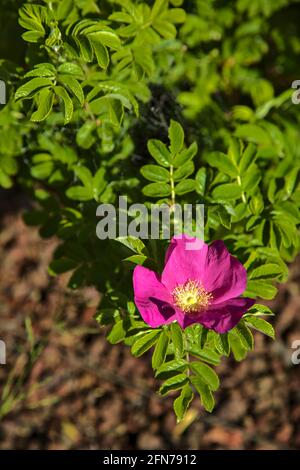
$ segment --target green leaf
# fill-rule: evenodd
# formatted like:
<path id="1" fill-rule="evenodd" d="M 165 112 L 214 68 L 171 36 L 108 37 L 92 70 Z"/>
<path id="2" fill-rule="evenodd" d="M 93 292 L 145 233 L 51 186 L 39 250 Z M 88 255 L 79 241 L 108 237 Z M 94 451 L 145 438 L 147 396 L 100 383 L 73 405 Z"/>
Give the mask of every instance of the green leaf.
<path id="1" fill-rule="evenodd" d="M 89 188 L 81 186 L 75 186 L 68 188 L 66 192 L 67 197 L 74 200 L 83 201 L 87 201 L 93 199 L 93 193 L 91 188 Z"/>
<path id="2" fill-rule="evenodd" d="M 298 224 L 300 221 L 300 214 L 297 205 L 289 201 L 284 201 L 275 205 L 276 214 L 277 212 L 281 214 L 288 218 L 290 222 L 295 222 L 293 223 Z"/>
<path id="3" fill-rule="evenodd" d="M 275 340 L 275 332 L 273 327 L 270 323 L 263 319 L 255 316 L 248 316 L 245 318 L 245 322 L 251 327 L 255 329 L 260 332 L 261 332 Z"/>
<path id="4" fill-rule="evenodd" d="M 242 193 L 242 189 L 238 184 L 230 183 L 226 183 L 220 185 L 215 188 L 214 189 L 212 195 L 213 198 L 219 200 L 235 200 L 241 197 Z"/>
<path id="5" fill-rule="evenodd" d="M 74 6 L 74 4 L 73 0 L 60 0 L 59 4 L 57 9 L 56 16 L 58 20 L 65 20 L 71 13 Z"/>
<path id="6" fill-rule="evenodd" d="M 159 335 L 161 334 L 160 330 L 154 330 L 147 333 L 146 333 L 134 343 L 131 350 L 133 355 L 136 357 L 138 357 L 145 353 L 147 351 L 154 345 L 157 340 Z"/>
<path id="7" fill-rule="evenodd" d="M 268 263 L 263 265 L 262 265 L 252 270 L 250 274 L 250 279 L 267 278 L 275 278 L 279 275 L 282 274 L 282 266 L 281 268 L 278 264 L 272 263 Z"/>
<path id="8" fill-rule="evenodd" d="M 156 344 L 152 358 L 152 365 L 153 369 L 157 369 L 164 363 L 166 356 L 168 346 L 169 342 L 169 338 L 168 334 L 164 331 L 162 331 L 158 340 Z"/>
<path id="9" fill-rule="evenodd" d="M 29 81 L 17 89 L 16 93 L 15 94 L 15 100 L 23 99 L 31 97 L 31 95 L 36 93 L 42 88 L 47 87 L 47 88 L 52 86 L 53 84 L 52 80 L 48 78 L 33 78 L 33 79 Z"/>
<path id="10" fill-rule="evenodd" d="M 76 43 L 80 50 L 80 54 L 83 60 L 87 62 L 91 62 L 92 61 L 94 57 L 94 52 L 93 45 L 91 42 L 90 43 L 86 37 L 81 36 L 80 39 L 76 38 Z"/>
<path id="11" fill-rule="evenodd" d="M 150 17 L 152 21 L 159 16 L 166 10 L 168 5 L 166 0 L 155 0 L 151 13 L 151 17 Z"/>
<path id="12" fill-rule="evenodd" d="M 271 224 L 270 231 L 270 242 L 272 247 L 276 249 L 278 247 L 279 243 L 275 237 L 274 226 L 277 229 L 282 239 L 282 245 L 287 248 L 294 244 L 294 241 L 297 236 L 297 233 L 295 225 L 287 221 L 287 220 L 283 218 L 280 220 L 281 219 L 276 219 L 276 224 Z"/>
<path id="13" fill-rule="evenodd" d="M 191 370 L 197 375 L 208 385 L 210 389 L 214 391 L 218 389 L 220 384 L 219 379 L 217 375 L 213 369 L 206 364 L 204 364 L 200 362 L 191 362 L 190 365 Z"/>
<path id="14" fill-rule="evenodd" d="M 150 139 L 147 144 L 148 150 L 152 157 L 156 160 L 158 164 L 165 167 L 169 167 L 170 165 L 170 154 L 165 144 L 160 141 L 155 139 Z"/>
<path id="15" fill-rule="evenodd" d="M 163 17 L 168 19 L 170 22 L 175 23 L 184 23 L 186 19 L 186 13 L 184 9 L 180 8 L 174 8 L 168 10 L 164 13 Z M 177 0 L 177 5 L 181 5 L 182 1 L 181 3 Z M 173 5 L 176 5 L 176 2 L 172 1 Z"/>
<path id="16" fill-rule="evenodd" d="M 185 386 L 188 382 L 188 377 L 184 374 L 182 373 L 171 377 L 165 381 L 161 387 L 160 387 L 159 392 L 162 396 L 168 393 L 173 390 L 177 390 Z"/>
<path id="17" fill-rule="evenodd" d="M 269 300 L 273 299 L 277 293 L 277 288 L 271 284 L 266 282 L 264 282 L 261 280 L 248 280 L 246 293 L 243 293 L 247 296 L 256 297 L 260 297 Z"/>
<path id="18" fill-rule="evenodd" d="M 119 310 L 115 308 L 102 308 L 96 313 L 95 318 L 95 320 L 100 324 L 105 326 L 110 325 L 114 322 L 116 318 L 119 318 L 120 314 Z"/>
<path id="19" fill-rule="evenodd" d="M 243 347 L 249 350 L 252 350 L 254 345 L 253 335 L 252 334 L 248 327 L 245 325 L 243 321 L 239 321 L 241 322 L 232 330 L 232 334 L 236 333 L 241 341 Z"/>
<path id="20" fill-rule="evenodd" d="M 107 69 L 109 62 L 109 55 L 106 47 L 99 42 L 98 41 L 94 41 L 90 38 L 90 43 L 91 43 L 95 53 L 99 66 L 104 69 Z"/>
<path id="21" fill-rule="evenodd" d="M 0 166 L 2 170 L 6 173 L 11 176 L 16 174 L 18 170 L 18 166 L 16 160 L 13 156 L 9 155 L 4 156 L 3 154 L 1 157 L 0 155 Z"/>
<path id="22" fill-rule="evenodd" d="M 194 191 L 196 187 L 196 183 L 195 180 L 189 179 L 185 179 L 178 183 L 175 188 L 175 192 L 177 195 L 181 195 Z"/>
<path id="23" fill-rule="evenodd" d="M 62 259 L 53 260 L 50 264 L 48 270 L 51 275 L 55 275 L 64 273 L 69 271 L 72 270 L 77 267 L 77 261 L 70 259 L 66 258 L 62 258 Z"/>
<path id="24" fill-rule="evenodd" d="M 171 122 L 168 133 L 170 142 L 170 150 L 173 156 L 177 154 L 182 150 L 184 143 L 184 132 L 181 125 L 176 121 L 172 120 L 171 121 Z"/>
<path id="25" fill-rule="evenodd" d="M 174 409 L 177 419 L 177 423 L 178 423 L 183 420 L 184 417 L 192 401 L 194 396 L 193 392 L 188 384 L 183 387 L 183 388 L 180 394 L 175 400 L 173 405 Z"/>
<path id="26" fill-rule="evenodd" d="M 216 333 L 214 337 L 214 341 L 216 349 L 218 350 L 220 354 L 227 356 L 229 356 L 230 352 L 230 347 L 228 335 L 227 333 L 222 334 L 218 334 Z"/>
<path id="27" fill-rule="evenodd" d="M 221 224 L 228 229 L 232 228 L 231 227 L 231 216 L 227 211 L 224 206 L 219 205 L 217 211 Z"/>
<path id="28" fill-rule="evenodd" d="M 19 9 L 19 22 L 22 27 L 29 30 L 40 31 L 38 32 L 45 33 L 42 23 L 45 17 L 45 8 L 39 5 L 35 5 L 25 4 Z"/>
<path id="29" fill-rule="evenodd" d="M 271 179 L 270 183 L 269 181 L 269 186 L 267 191 L 267 195 L 269 200 L 272 204 L 274 203 L 276 190 L 277 190 L 276 179 Z"/>
<path id="30" fill-rule="evenodd" d="M 178 181 L 186 178 L 191 175 L 194 171 L 194 163 L 191 161 L 180 167 L 174 172 L 173 177 L 174 181 Z"/>
<path id="31" fill-rule="evenodd" d="M 170 329 L 171 339 L 174 345 L 175 354 L 176 358 L 181 358 L 183 354 L 184 349 L 183 336 L 183 332 L 181 328 L 177 322 L 170 325 Z"/>
<path id="32" fill-rule="evenodd" d="M 232 160 L 235 165 L 237 165 L 240 158 L 240 144 L 238 140 L 236 138 L 232 137 L 231 136 L 228 151 L 228 157 Z"/>
<path id="33" fill-rule="evenodd" d="M 248 349 L 244 347 L 239 337 L 235 335 L 231 332 L 229 332 L 229 341 L 235 360 L 239 361 L 243 360 L 246 356 L 248 351 Z"/>
<path id="34" fill-rule="evenodd" d="M 46 89 L 42 89 L 39 94 L 38 99 L 38 109 L 32 115 L 30 120 L 34 122 L 39 122 L 44 120 L 48 117 L 52 110 L 54 97 L 52 90 Z"/>
<path id="35" fill-rule="evenodd" d="M 54 90 L 57 95 L 61 98 L 64 104 L 64 124 L 67 124 L 71 120 L 73 113 L 73 103 L 69 95 L 66 90 L 62 87 L 60 86 L 55 86 Z"/>
<path id="36" fill-rule="evenodd" d="M 117 126 L 115 127 L 119 128 L 121 123 L 122 123 L 124 115 L 124 108 L 122 104 L 119 100 L 115 99 L 106 99 L 106 101 L 108 112 L 108 118 L 112 125 Z"/>
<path id="37" fill-rule="evenodd" d="M 260 215 L 264 208 L 264 201 L 259 191 L 257 195 L 252 196 L 249 205 L 249 207 L 253 215 Z"/>
<path id="38" fill-rule="evenodd" d="M 207 341 L 208 335 L 209 330 L 204 327 L 201 328 L 201 333 L 199 339 L 199 344 L 201 349 L 203 349 Z"/>
<path id="39" fill-rule="evenodd" d="M 247 140 L 247 141 L 266 146 L 268 145 L 272 145 L 272 142 L 268 133 L 261 127 L 255 124 L 245 124 L 241 125 L 237 128 L 235 133 L 236 137 Z"/>
<path id="40" fill-rule="evenodd" d="M 33 164 L 37 164 L 46 162 L 53 161 L 53 157 L 48 153 L 38 153 L 33 156 L 32 159 Z"/>
<path id="41" fill-rule="evenodd" d="M 154 375 L 158 378 L 160 378 L 168 374 L 168 373 L 172 373 L 172 376 L 177 374 L 175 373 L 180 372 L 178 371 L 182 372 L 186 370 L 188 366 L 186 360 L 182 359 L 174 359 L 174 360 L 166 362 L 159 367 Z"/>
<path id="42" fill-rule="evenodd" d="M 156 182 L 168 182 L 170 179 L 170 175 L 168 171 L 166 169 L 156 165 L 146 165 L 142 167 L 140 171 L 144 178 L 148 179 L 148 180 Z"/>
<path id="43" fill-rule="evenodd" d="M 77 166 L 74 168 L 74 172 L 77 177 L 78 177 L 85 187 L 91 189 L 93 186 L 93 177 L 91 172 L 87 167 L 83 166 Z"/>
<path id="44" fill-rule="evenodd" d="M 92 38 L 93 42 L 98 42 L 102 44 L 103 45 L 116 50 L 120 48 L 121 44 L 121 42 L 117 34 L 112 30 L 101 30 L 103 31 L 98 31 L 94 33 L 89 34 L 89 38 Z"/>
<path id="45" fill-rule="evenodd" d="M 243 173 L 247 171 L 250 166 L 250 165 L 254 163 L 257 155 L 256 152 L 256 147 L 254 144 L 250 143 L 246 148 L 242 155 L 241 159 L 239 163 L 239 171 L 242 176 L 244 174 Z"/>
<path id="46" fill-rule="evenodd" d="M 142 240 L 133 237 L 127 236 L 129 237 L 120 237 L 116 238 L 116 241 L 122 244 L 134 252 L 140 254 L 144 254 L 145 251 L 146 253 L 146 249 L 145 245 Z"/>
<path id="47" fill-rule="evenodd" d="M 34 43 L 39 41 L 44 35 L 44 33 L 37 31 L 28 31 L 22 34 L 22 39 L 26 40 L 25 41 Z"/>
<path id="48" fill-rule="evenodd" d="M 169 184 L 163 183 L 150 183 L 143 188 L 143 192 L 146 196 L 155 197 L 160 197 L 169 196 L 171 193 L 171 188 Z"/>
<path id="49" fill-rule="evenodd" d="M 117 11 L 119 12 L 113 12 L 109 17 L 110 20 L 119 22 L 124 23 L 130 23 L 134 20 L 133 19 L 128 13 Z"/>
<path id="50" fill-rule="evenodd" d="M 207 348 L 201 348 L 198 346 L 194 344 L 192 344 L 189 349 L 190 354 L 203 360 L 204 361 L 214 365 L 218 365 L 220 362 L 220 358 L 218 354 L 212 350 Z"/>
<path id="51" fill-rule="evenodd" d="M 103 192 L 107 185 L 107 183 L 105 179 L 105 168 L 101 167 L 97 170 L 97 171 L 93 178 L 93 182 L 92 182 L 94 194 L 97 197 Z"/>
<path id="52" fill-rule="evenodd" d="M 206 181 L 207 176 L 206 173 L 206 168 L 202 167 L 204 168 L 200 168 L 197 173 L 196 176 L 195 181 L 196 179 L 196 189 L 197 193 L 201 195 L 202 197 L 205 193 Z"/>
<path id="53" fill-rule="evenodd" d="M 84 100 L 84 94 L 81 86 L 77 80 L 74 77 L 66 75 L 62 75 L 59 80 L 66 86 L 67 86 L 70 91 L 76 98 L 81 106 L 83 106 Z"/>
<path id="54" fill-rule="evenodd" d="M 294 167 L 285 177 L 285 187 L 287 195 L 287 196 L 291 196 L 294 190 L 296 182 L 297 182 L 297 178 L 299 171 L 299 167 Z"/>
<path id="55" fill-rule="evenodd" d="M 79 129 L 76 135 L 76 143 L 81 147 L 86 149 L 90 148 L 93 144 L 95 139 L 93 138 L 92 134 L 95 129 L 96 129 L 96 123 L 93 121 L 86 121 Z"/>
<path id="56" fill-rule="evenodd" d="M 116 322 L 107 336 L 107 340 L 112 344 L 116 344 L 124 340 L 126 333 L 124 329 L 124 327 L 123 320 L 120 320 Z"/>
<path id="57" fill-rule="evenodd" d="M 233 116 L 235 120 L 246 121 L 250 121 L 252 120 L 254 115 L 254 111 L 250 108 L 247 106 L 241 105 L 237 105 L 233 107 Z"/>
<path id="58" fill-rule="evenodd" d="M 236 177 L 238 174 L 238 170 L 237 168 L 227 155 L 221 152 L 216 151 L 211 153 L 206 156 L 206 159 L 210 166 L 212 166 L 216 168 L 220 171 L 232 177 Z"/>
<path id="59" fill-rule="evenodd" d="M 11 188 L 13 183 L 11 178 L 0 168 L 0 186 L 1 186 L 6 189 L 7 189 Z"/>
<path id="60" fill-rule="evenodd" d="M 176 30 L 175 26 L 171 23 L 165 20 L 163 20 L 157 19 L 153 24 L 153 28 L 164 38 L 168 40 L 174 39 L 176 35 Z"/>
<path id="61" fill-rule="evenodd" d="M 77 64 L 69 62 L 65 62 L 59 66 L 57 70 L 59 74 L 66 75 L 73 75 L 79 77 L 83 77 L 83 72 L 80 66 Z"/>
<path id="62" fill-rule="evenodd" d="M 129 314 L 133 316 L 137 310 L 135 305 L 133 301 L 128 301 L 127 304 L 127 309 L 129 313 Z M 144 322 L 140 322 L 142 328 L 146 327 L 145 326 Z M 138 322 L 135 322 L 135 326 L 136 324 Z"/>
<path id="63" fill-rule="evenodd" d="M 257 315 L 269 315 L 273 316 L 274 314 L 270 308 L 265 305 L 259 304 L 254 304 L 249 310 L 249 314 L 250 312 L 252 316 L 253 314 Z"/>
<path id="64" fill-rule="evenodd" d="M 256 168 L 250 167 L 243 177 L 242 178 L 242 189 L 246 192 L 250 192 L 254 190 L 258 185 L 261 179 L 261 175 L 260 171 Z"/>
<path id="65" fill-rule="evenodd" d="M 49 160 L 51 161 L 46 161 L 38 164 L 31 167 L 30 172 L 33 177 L 39 179 L 45 179 L 49 177 L 52 174 L 54 167 L 53 161 Z"/>
<path id="66" fill-rule="evenodd" d="M 192 376 L 190 379 L 197 392 L 199 393 L 201 400 L 201 402 L 206 411 L 210 412 L 214 409 L 215 403 L 215 401 L 212 393 L 208 386 L 200 377 L 196 376 Z"/>
<path id="67" fill-rule="evenodd" d="M 197 154 L 198 148 L 197 143 L 193 142 L 190 146 L 189 148 L 183 150 L 178 154 L 175 157 L 172 162 L 172 163 L 175 168 L 180 167 L 190 161 Z"/>
<path id="68" fill-rule="evenodd" d="M 128 257 L 123 260 L 124 262 L 128 262 L 140 265 L 143 265 L 146 260 L 147 260 L 147 256 L 143 255 L 133 255 Z"/>

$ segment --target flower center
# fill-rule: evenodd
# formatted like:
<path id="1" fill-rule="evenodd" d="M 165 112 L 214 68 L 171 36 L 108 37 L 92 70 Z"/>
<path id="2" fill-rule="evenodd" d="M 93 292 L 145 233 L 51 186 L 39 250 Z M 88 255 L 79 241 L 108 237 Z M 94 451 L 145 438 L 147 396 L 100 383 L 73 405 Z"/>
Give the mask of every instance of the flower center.
<path id="1" fill-rule="evenodd" d="M 201 283 L 197 281 L 188 280 L 188 281 L 181 285 L 179 285 L 173 290 L 172 294 L 174 302 L 179 309 L 186 313 L 198 313 L 206 309 L 211 302 L 212 298 L 212 294 L 206 291 L 203 287 Z"/>

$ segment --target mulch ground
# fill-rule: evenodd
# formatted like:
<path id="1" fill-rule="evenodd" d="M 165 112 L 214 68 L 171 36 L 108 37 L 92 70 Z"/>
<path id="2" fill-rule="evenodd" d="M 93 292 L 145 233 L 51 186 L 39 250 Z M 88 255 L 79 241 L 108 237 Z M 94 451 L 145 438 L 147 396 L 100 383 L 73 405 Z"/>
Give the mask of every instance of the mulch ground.
<path id="1" fill-rule="evenodd" d="M 2 193 L 0 205 L 2 212 L 0 222 L 0 338 L 7 343 L 7 365 L 0 365 L 0 398 L 9 377 L 14 403 L 2 400 L 2 411 L 4 415 L 0 421 L 0 449 L 300 449 L 300 365 L 291 365 L 292 341 L 300 338 L 300 258 L 291 266 L 289 282 L 281 287 L 276 300 L 270 304 L 277 314 L 274 324 L 278 336 L 275 342 L 259 334 L 255 334 L 255 349 L 242 364 L 226 358 L 218 368 L 222 384 L 217 396 L 217 406 L 212 416 L 205 412 L 196 401 L 182 424 L 176 425 L 171 399 L 159 397 L 156 393 L 159 384 L 153 379 L 149 356 L 137 359 L 132 357 L 128 348 L 122 345 L 111 346 L 106 342 L 105 332 L 99 329 L 93 318 L 100 296 L 91 288 L 76 293 L 66 289 L 66 276 L 55 279 L 47 275 L 47 266 L 57 242 L 53 240 L 41 240 L 37 230 L 24 225 L 21 215 L 24 205 L 23 197 L 14 193 Z M 34 339 L 29 332 L 32 323 Z"/>

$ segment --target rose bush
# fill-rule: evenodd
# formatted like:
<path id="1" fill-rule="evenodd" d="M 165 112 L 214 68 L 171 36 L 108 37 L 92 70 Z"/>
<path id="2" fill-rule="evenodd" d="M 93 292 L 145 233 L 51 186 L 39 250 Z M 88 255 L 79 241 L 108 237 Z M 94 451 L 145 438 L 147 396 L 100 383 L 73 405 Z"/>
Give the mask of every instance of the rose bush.
<path id="1" fill-rule="evenodd" d="M 49 267 L 51 276 L 70 271 L 69 289 L 93 285 L 103 294 L 96 320 L 108 330 L 107 339 L 113 344 L 124 341 L 136 357 L 152 349 L 152 364 L 157 378 L 163 381 L 160 393 L 178 393 L 174 406 L 178 421 L 182 419 L 196 392 L 200 395 L 203 406 L 210 412 L 214 405 L 213 393 L 220 384 L 213 367 L 232 353 L 237 361 L 242 360 L 253 347 L 252 328 L 274 338 L 273 328 L 266 319 L 273 314 L 259 299 L 271 299 L 277 294 L 276 283 L 286 281 L 288 274 L 287 264 L 299 253 L 300 190 L 299 109 L 292 101 L 291 81 L 298 79 L 299 27 L 299 1 L 220 0 L 33 0 L 28 2 L 0 0 L 0 79 L 6 83 L 7 104 L 0 109 L 0 185 L 6 189 L 19 184 L 33 201 L 33 208 L 23 216 L 28 224 L 38 226 L 42 237 L 58 237 L 61 242 Z M 198 253 L 188 253 L 177 239 L 172 241 L 163 268 L 168 241 L 127 237 L 114 240 L 99 240 L 96 235 L 96 210 L 99 203 L 116 204 L 119 195 L 127 196 L 129 202 L 164 202 L 172 209 L 174 203 L 205 204 L 204 242 Z"/>

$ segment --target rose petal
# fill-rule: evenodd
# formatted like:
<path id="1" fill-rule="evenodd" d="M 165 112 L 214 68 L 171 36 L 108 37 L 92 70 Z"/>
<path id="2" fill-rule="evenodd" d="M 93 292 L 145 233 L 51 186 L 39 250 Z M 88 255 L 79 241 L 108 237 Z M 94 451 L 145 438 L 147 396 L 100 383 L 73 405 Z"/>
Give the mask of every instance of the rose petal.
<path id="1" fill-rule="evenodd" d="M 245 290 L 247 283 L 247 272 L 239 260 L 231 255 L 223 241 L 216 241 L 209 245 L 200 240 L 184 235 L 173 238 L 167 251 L 166 258 L 166 264 L 162 274 L 161 281 L 167 287 L 170 292 L 179 284 L 184 284 L 188 279 L 200 281 L 205 289 L 213 294 L 213 304 L 219 304 L 231 298 L 239 297 Z M 200 242 L 200 248 L 196 249 L 187 249 L 188 245 L 191 245 L 191 241 L 195 241 Z"/>
<path id="2" fill-rule="evenodd" d="M 188 326 L 186 323 L 186 314 L 177 308 L 175 307 L 174 306 L 176 314 L 175 312 L 175 314 L 177 322 L 178 322 L 182 329 L 183 329 Z M 191 324 L 190 322 L 189 324 Z"/>
<path id="3" fill-rule="evenodd" d="M 200 323 L 205 327 L 213 330 L 219 333 L 225 333 L 236 326 L 246 311 L 255 303 L 254 299 L 240 297 L 240 298 L 231 299 L 219 304 L 213 305 L 206 311 L 199 314 L 187 315 L 184 316 L 183 321 L 178 320 L 182 327 L 184 328 L 194 323 Z"/>
<path id="4" fill-rule="evenodd" d="M 191 237 L 185 235 L 181 235 L 172 239 L 166 254 L 166 263 L 161 278 L 162 283 L 163 283 L 171 293 L 178 284 L 184 284 L 188 279 L 197 280 L 201 280 L 204 274 L 203 270 L 203 266 L 205 262 L 208 245 L 201 240 Z M 195 247 L 193 250 L 193 243 Z"/>
<path id="5" fill-rule="evenodd" d="M 204 274 L 202 281 L 204 288 L 213 295 L 213 304 L 219 304 L 229 299 L 238 297 L 245 291 L 247 283 L 247 274 L 246 270 L 239 260 L 230 254 L 223 241 L 216 241 L 209 245 L 208 248 L 206 258 L 202 267 Z"/>
<path id="6" fill-rule="evenodd" d="M 172 322 L 175 318 L 175 311 L 171 304 L 170 305 L 171 299 L 167 290 L 160 281 L 159 276 L 153 271 L 141 266 L 137 266 L 134 270 L 133 276 L 134 296 L 135 303 L 144 321 L 153 328 Z"/>

